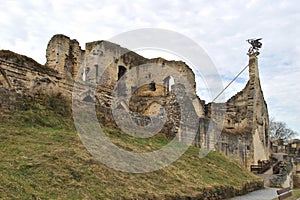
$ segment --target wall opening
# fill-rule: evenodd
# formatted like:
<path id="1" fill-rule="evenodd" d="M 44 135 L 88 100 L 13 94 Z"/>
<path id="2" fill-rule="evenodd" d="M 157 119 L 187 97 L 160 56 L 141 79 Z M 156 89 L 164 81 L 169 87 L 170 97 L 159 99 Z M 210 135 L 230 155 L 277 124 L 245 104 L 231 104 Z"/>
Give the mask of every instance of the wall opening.
<path id="1" fill-rule="evenodd" d="M 156 91 L 156 84 L 153 80 L 150 84 L 150 88 L 152 91 Z"/>
<path id="2" fill-rule="evenodd" d="M 118 79 L 119 81 L 121 77 L 126 73 L 127 69 L 123 66 L 118 66 Z"/>
<path id="3" fill-rule="evenodd" d="M 99 68 L 98 64 L 96 64 L 94 65 L 95 69 L 96 78 L 98 78 L 99 74 Z"/>
<path id="4" fill-rule="evenodd" d="M 87 74 L 89 73 L 90 69 L 89 67 L 85 67 L 84 69 L 83 67 L 82 80 L 85 81 L 87 80 Z"/>
<path id="5" fill-rule="evenodd" d="M 91 103 L 95 103 L 94 102 L 93 98 L 89 95 L 87 95 L 83 100 L 83 101 Z"/>
<path id="6" fill-rule="evenodd" d="M 171 76 L 166 77 L 163 81 L 163 84 L 165 88 L 165 93 L 166 95 L 170 93 L 168 92 L 171 92 L 172 88 L 172 85 L 176 84 L 175 83 L 174 78 Z"/>

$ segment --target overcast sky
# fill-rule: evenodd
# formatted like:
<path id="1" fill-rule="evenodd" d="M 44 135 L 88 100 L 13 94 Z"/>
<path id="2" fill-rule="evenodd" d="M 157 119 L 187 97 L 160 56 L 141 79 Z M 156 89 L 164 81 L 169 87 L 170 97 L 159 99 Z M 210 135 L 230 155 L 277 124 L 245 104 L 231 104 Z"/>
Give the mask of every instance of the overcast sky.
<path id="1" fill-rule="evenodd" d="M 244 1 L 230 0 L 203 1 L 199 0 L 142 0 L 138 1 L 112 0 L 87 0 L 83 1 L 73 0 L 69 1 L 59 0 L 12 0 L 0 2 L 0 49 L 8 49 L 21 54 L 25 54 L 43 64 L 45 63 L 45 51 L 49 40 L 54 34 L 61 33 L 78 40 L 83 48 L 86 42 L 107 39 L 123 32 L 141 28 L 162 28 L 178 32 L 188 37 L 199 44 L 211 58 L 223 79 L 225 86 L 248 62 L 247 51 L 249 47 L 245 40 L 251 38 L 262 37 L 263 46 L 259 60 L 260 73 L 262 86 L 269 110 L 269 114 L 277 120 L 286 122 L 290 128 L 300 133 L 300 108 L 298 104 L 300 100 L 300 85 L 298 81 L 300 74 L 300 10 L 299 1 L 293 0 L 248 0 Z M 226 96 L 231 96 L 242 89 L 248 79 L 247 70 L 226 92 Z M 212 99 L 205 97 L 199 97 L 208 101 Z"/>

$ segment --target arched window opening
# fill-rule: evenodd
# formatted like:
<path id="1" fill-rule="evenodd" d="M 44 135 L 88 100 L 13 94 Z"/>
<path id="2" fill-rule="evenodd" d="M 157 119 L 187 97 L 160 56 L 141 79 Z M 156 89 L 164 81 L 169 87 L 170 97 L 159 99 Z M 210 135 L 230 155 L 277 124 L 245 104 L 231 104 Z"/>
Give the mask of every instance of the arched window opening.
<path id="1" fill-rule="evenodd" d="M 169 94 L 170 91 L 171 93 L 172 87 L 175 83 L 174 78 L 171 76 L 169 76 L 167 77 L 163 80 L 163 82 L 165 89 L 165 93 L 166 95 Z"/>

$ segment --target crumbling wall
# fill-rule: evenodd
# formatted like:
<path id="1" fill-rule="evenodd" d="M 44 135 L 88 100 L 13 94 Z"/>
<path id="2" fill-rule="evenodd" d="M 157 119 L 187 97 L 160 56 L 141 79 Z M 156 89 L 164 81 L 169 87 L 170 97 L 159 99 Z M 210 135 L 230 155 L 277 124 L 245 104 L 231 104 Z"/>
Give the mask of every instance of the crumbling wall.
<path id="1" fill-rule="evenodd" d="M 196 115 L 192 118 L 197 120 L 199 117 L 204 116 L 204 111 L 199 98 L 196 96 L 195 77 L 191 69 L 183 62 L 171 61 L 167 61 L 161 58 L 153 59 L 147 59 L 118 45 L 105 41 L 86 43 L 85 60 L 84 58 L 85 66 L 79 70 L 82 76 L 77 79 L 78 81 L 96 85 L 97 89 L 96 96 L 96 100 L 99 105 L 100 111 L 106 108 L 110 108 L 113 101 L 121 101 L 122 107 L 131 112 L 135 117 L 139 114 L 146 115 L 153 113 L 158 113 L 157 107 L 161 106 L 166 110 L 167 116 L 167 121 L 162 131 L 173 136 L 178 132 L 181 113 L 177 98 L 172 91 L 172 86 L 167 80 L 172 78 L 174 81 L 173 86 L 178 83 L 182 83 L 189 86 L 185 91 L 196 109 Z M 121 107 L 117 105 L 112 109 L 116 110 Z M 86 91 L 81 94 L 89 95 Z M 123 115 L 121 112 L 117 115 Z M 82 95 L 82 99 L 86 98 Z"/>
<path id="2" fill-rule="evenodd" d="M 83 61 L 84 52 L 79 45 L 78 41 L 76 40 L 72 40 L 68 37 L 64 35 L 58 34 L 59 35 L 54 35 L 49 42 L 46 51 L 46 55 L 47 61 L 45 65 L 50 68 L 55 70 L 62 75 L 63 75 L 64 78 L 69 80 L 69 81 L 73 80 L 73 78 L 77 76 L 78 72 L 79 69 Z"/>
<path id="3" fill-rule="evenodd" d="M 0 86 L 7 88 L 11 94 L 17 93 L 24 102 L 29 97 L 38 100 L 39 98 L 43 99 L 43 96 L 52 95 L 57 96 L 61 95 L 66 98 L 70 100 L 72 93 L 73 83 L 64 78 L 59 72 L 47 66 L 42 65 L 38 63 L 32 59 L 22 55 L 17 54 L 11 51 L 1 50 L 0 53 L 0 70 L 2 78 L 0 76 Z M 7 96 L 3 90 L 0 94 L 4 98 Z M 7 104 L 18 105 L 16 104 L 20 102 L 11 102 Z M 0 110 L 8 110 L 4 108 Z M 19 108 L 23 108 L 22 106 Z M 11 111 L 14 109 L 10 109 Z"/>
<path id="4" fill-rule="evenodd" d="M 257 140 L 254 140 L 254 155 L 254 161 L 255 165 L 259 160 L 264 160 L 269 159 L 270 155 L 270 148 L 269 125 L 269 118 L 267 106 L 266 101 L 265 103 L 263 92 L 261 88 L 259 74 L 257 57 L 252 55 L 249 59 L 249 72 L 250 80 L 248 98 L 249 103 L 248 108 L 249 112 L 249 116 L 253 116 L 251 122 L 250 120 L 249 126 L 252 127 L 252 135 L 254 135 Z"/>
<path id="5" fill-rule="evenodd" d="M 205 111 L 206 117 L 210 118 L 217 122 L 222 130 L 222 132 L 217 145 L 216 146 L 217 150 L 225 154 L 236 158 L 248 168 L 249 168 L 251 164 L 256 164 L 260 160 L 269 160 L 269 150 L 270 146 L 269 137 L 269 120 L 267 106 L 263 94 L 260 83 L 258 70 L 257 57 L 253 55 L 250 55 L 249 60 L 249 80 L 244 89 L 229 99 L 225 104 L 219 103 L 210 103 L 205 106 Z"/>

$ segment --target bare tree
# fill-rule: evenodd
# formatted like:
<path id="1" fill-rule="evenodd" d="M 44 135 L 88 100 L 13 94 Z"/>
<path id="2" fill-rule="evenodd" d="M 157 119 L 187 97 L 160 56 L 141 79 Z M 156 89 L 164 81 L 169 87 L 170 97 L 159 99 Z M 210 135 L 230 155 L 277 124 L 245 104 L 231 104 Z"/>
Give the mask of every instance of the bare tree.
<path id="1" fill-rule="evenodd" d="M 286 123 L 284 122 L 279 121 L 275 121 L 274 118 L 271 118 L 270 123 L 270 133 L 271 139 L 282 139 L 283 141 L 287 141 L 291 139 L 297 135 L 298 133 L 294 131 L 287 127 Z"/>

